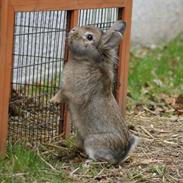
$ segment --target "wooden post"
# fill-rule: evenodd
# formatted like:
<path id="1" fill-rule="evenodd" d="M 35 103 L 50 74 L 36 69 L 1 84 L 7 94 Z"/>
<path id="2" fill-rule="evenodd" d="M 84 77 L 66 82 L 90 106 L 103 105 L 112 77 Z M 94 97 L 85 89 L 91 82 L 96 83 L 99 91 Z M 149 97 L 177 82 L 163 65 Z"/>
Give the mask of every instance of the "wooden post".
<path id="1" fill-rule="evenodd" d="M 39 11 L 58 10 L 70 10 L 96 8 L 101 8 L 122 7 L 126 6 L 126 4 L 128 0 L 92 0 L 88 1 L 84 0 L 10 0 L 16 12 L 17 11 Z"/>
<path id="2" fill-rule="evenodd" d="M 78 10 L 71 10 L 67 12 L 67 22 L 68 20 L 67 25 L 68 23 L 67 31 L 69 31 L 78 24 L 78 17 L 79 15 Z M 71 123 L 70 118 L 66 105 L 64 105 L 64 119 L 63 128 L 64 136 L 65 138 L 69 136 L 71 132 Z M 70 56 L 69 51 L 67 46 L 66 44 L 65 51 L 65 60 L 66 62 L 69 61 Z"/>
<path id="3" fill-rule="evenodd" d="M 3 0 L 5 1 L 0 1 L 0 51 L 0 154 L 4 154 L 6 151 L 6 143 L 8 131 L 8 112 L 10 92 L 11 74 L 12 58 L 13 44 L 13 40 L 14 20 L 14 13 L 13 8 L 9 2 L 9 0 Z"/>
<path id="4" fill-rule="evenodd" d="M 122 112 L 123 116 L 125 115 L 126 105 L 127 88 L 128 80 L 128 64 L 130 47 L 130 43 L 131 25 L 132 7 L 132 0 L 127 0 L 127 3 L 125 7 L 119 9 L 119 19 L 120 19 L 124 20 L 127 24 L 125 32 L 124 37 L 120 46 L 119 53 L 119 62 L 118 75 L 117 94 L 117 99 Z"/>

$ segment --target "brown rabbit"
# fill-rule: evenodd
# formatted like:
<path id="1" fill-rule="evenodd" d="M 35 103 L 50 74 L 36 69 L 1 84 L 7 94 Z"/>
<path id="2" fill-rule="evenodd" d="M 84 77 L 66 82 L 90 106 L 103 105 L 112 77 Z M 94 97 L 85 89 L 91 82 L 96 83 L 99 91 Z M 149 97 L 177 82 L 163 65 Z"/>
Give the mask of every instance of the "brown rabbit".
<path id="1" fill-rule="evenodd" d="M 113 164 L 119 163 L 125 159 L 129 153 L 136 145 L 138 141 L 138 138 L 130 134 L 121 113 L 118 105 L 112 93 L 113 77 L 113 64 L 117 62 L 117 56 L 116 51 L 119 46 L 123 34 L 125 29 L 125 23 L 122 21 L 117 21 L 105 34 L 103 31 L 97 28 L 89 26 L 76 27 L 71 30 L 68 37 L 68 43 L 71 53 L 71 60 L 65 64 L 62 81 L 61 88 L 55 96 L 50 101 L 54 103 L 58 103 L 67 102 L 71 116 L 71 120 L 74 125 L 78 138 L 80 146 L 84 149 L 89 158 L 101 161 L 107 161 Z"/>

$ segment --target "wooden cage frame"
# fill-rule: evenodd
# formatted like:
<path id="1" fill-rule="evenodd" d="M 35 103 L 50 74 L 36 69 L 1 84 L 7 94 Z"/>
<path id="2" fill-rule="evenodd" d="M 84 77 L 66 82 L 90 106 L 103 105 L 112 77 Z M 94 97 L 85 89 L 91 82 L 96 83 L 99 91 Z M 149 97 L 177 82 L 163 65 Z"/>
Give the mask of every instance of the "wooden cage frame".
<path id="1" fill-rule="evenodd" d="M 79 9 L 107 8 L 119 8 L 119 19 L 122 19 L 127 22 L 127 26 L 124 37 L 120 47 L 120 53 L 118 73 L 117 95 L 117 99 L 122 111 L 123 115 L 124 115 L 126 103 L 127 86 L 128 74 L 128 66 L 129 52 L 130 42 L 131 22 L 132 4 L 132 0 L 94 0 L 90 1 L 80 0 L 0 0 L 0 154 L 6 153 L 6 143 L 8 132 L 8 112 L 10 93 L 11 73 L 12 63 L 13 43 L 14 21 L 15 13 L 24 11 L 37 11 L 60 10 L 68 10 L 70 14 L 70 28 L 74 27 L 78 22 L 78 15 Z M 64 129 L 67 134 L 69 131 L 69 125 L 65 123 Z M 67 115 L 65 115 L 65 120 L 66 122 Z"/>

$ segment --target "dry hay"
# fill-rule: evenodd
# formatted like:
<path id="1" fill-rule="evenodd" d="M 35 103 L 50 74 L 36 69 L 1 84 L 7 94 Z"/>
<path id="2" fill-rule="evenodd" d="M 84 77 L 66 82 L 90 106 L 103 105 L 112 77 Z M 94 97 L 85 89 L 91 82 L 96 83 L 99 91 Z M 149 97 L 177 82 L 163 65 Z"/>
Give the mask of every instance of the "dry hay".
<path id="1" fill-rule="evenodd" d="M 102 182 L 106 183 L 111 182 L 117 182 L 134 183 L 138 182 L 153 183 L 162 183 L 164 182 L 179 183 L 183 182 L 183 116 L 172 115 L 171 117 L 166 117 L 166 113 L 160 117 L 160 116 L 151 113 L 146 112 L 140 111 L 142 112 L 128 114 L 127 119 L 129 127 L 132 132 L 140 137 L 141 141 L 134 152 L 131 155 L 124 164 L 116 166 L 109 165 L 108 163 L 100 162 L 87 161 L 86 156 L 75 147 L 75 138 L 73 137 L 69 139 L 55 138 L 50 141 L 45 141 L 45 143 L 40 144 L 38 148 L 36 148 L 39 156 L 53 171 L 61 172 L 65 172 L 66 175 L 71 178 L 72 182 Z M 31 141 L 40 141 L 40 139 L 48 139 L 48 137 L 52 137 L 57 135 L 59 131 L 53 130 L 58 128 L 59 112 L 57 107 L 52 106 L 44 101 L 49 101 L 47 96 L 35 98 L 21 96 L 11 101 L 10 110 L 10 137 L 16 134 L 16 138 L 29 137 Z M 12 108 L 12 104 L 16 104 L 14 109 Z M 19 110 L 16 111 L 16 106 L 18 106 Z M 28 145 L 32 147 L 32 143 Z M 16 127 L 21 125 L 21 128 Z M 49 161 L 44 160 L 49 158 Z"/>
<path id="2" fill-rule="evenodd" d="M 64 171 L 72 180 L 72 182 L 102 182 L 106 183 L 111 182 L 117 182 L 134 183 L 138 182 L 153 183 L 160 183 L 167 182 L 176 183 L 183 182 L 183 118 L 175 116 L 170 117 L 164 117 L 154 116 L 143 113 L 139 113 L 138 115 L 131 114 L 126 117 L 130 123 L 129 127 L 133 133 L 137 135 L 141 138 L 141 142 L 124 164 L 116 166 L 112 166 L 105 162 L 100 162 L 88 161 L 84 155 L 75 148 L 75 143 L 72 139 L 62 140 L 41 145 L 41 153 L 42 157 L 46 156 L 51 158 L 50 162 L 56 171 Z"/>

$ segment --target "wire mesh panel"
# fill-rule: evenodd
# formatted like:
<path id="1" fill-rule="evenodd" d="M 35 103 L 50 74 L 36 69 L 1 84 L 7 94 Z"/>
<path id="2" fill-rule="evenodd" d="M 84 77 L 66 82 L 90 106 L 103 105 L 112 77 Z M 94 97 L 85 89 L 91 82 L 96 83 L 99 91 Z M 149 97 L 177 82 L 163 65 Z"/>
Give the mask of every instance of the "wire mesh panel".
<path id="1" fill-rule="evenodd" d="M 105 31 L 109 28 L 110 28 L 113 23 L 118 19 L 118 8 L 100 8 L 98 9 L 88 9 L 80 10 L 79 15 L 79 23 L 78 23 L 80 26 L 85 25 L 91 25 L 96 26 L 100 28 Z"/>
<path id="2" fill-rule="evenodd" d="M 118 8 L 101 8 L 97 9 L 88 9 L 80 10 L 79 15 L 79 26 L 88 25 L 94 26 L 99 28 L 103 30 L 104 32 L 109 29 L 116 20 L 118 20 Z M 114 78 L 113 91 L 114 95 L 116 94 L 117 82 L 117 77 L 118 65 L 114 65 Z"/>
<path id="3" fill-rule="evenodd" d="M 63 121 L 63 106 L 55 106 L 50 104 L 49 100 L 59 88 L 62 75 L 61 74 L 63 67 L 64 61 L 66 29 L 67 27 L 67 11 L 47 11 L 45 12 L 18 12 L 15 16 L 14 39 L 14 46 L 12 74 L 12 83 L 11 96 L 9 108 L 9 140 L 15 141 L 21 138 L 34 142 L 45 141 L 53 137 L 58 135 L 61 130 Z"/>
<path id="4" fill-rule="evenodd" d="M 63 106 L 56 106 L 49 103 L 49 99 L 55 94 L 59 87 L 62 76 L 62 72 L 67 52 L 65 45 L 65 39 L 69 28 L 70 16 L 69 12 L 65 11 L 41 11 L 39 12 L 19 12 L 15 15 L 14 38 L 14 46 L 12 76 L 11 95 L 9 109 L 9 141 L 26 140 L 33 142 L 44 142 L 53 138 L 54 137 L 59 135 L 63 130 L 63 112 L 64 114 Z M 113 23 L 118 19 L 118 8 L 103 8 L 99 9 L 87 9 L 79 10 L 78 24 L 79 26 L 86 25 L 96 26 L 105 31 L 110 28 Z M 117 83 L 117 70 L 118 66 L 114 65 L 115 78 L 114 81 L 114 94 L 115 94 Z"/>

